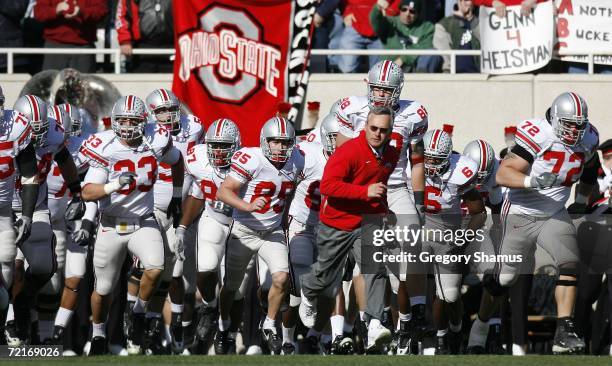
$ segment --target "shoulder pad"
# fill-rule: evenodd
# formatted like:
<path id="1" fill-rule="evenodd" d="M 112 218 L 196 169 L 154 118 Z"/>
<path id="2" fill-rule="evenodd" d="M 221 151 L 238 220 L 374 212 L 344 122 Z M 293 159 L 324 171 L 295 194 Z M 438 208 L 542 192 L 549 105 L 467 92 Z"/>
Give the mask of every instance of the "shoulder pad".
<path id="1" fill-rule="evenodd" d="M 231 171 L 246 180 L 251 180 L 258 172 L 261 167 L 260 154 L 259 148 L 245 147 L 235 152 L 231 159 Z"/>
<path id="2" fill-rule="evenodd" d="M 104 155 L 104 151 L 108 145 L 112 142 L 115 135 L 111 130 L 90 135 L 82 144 L 79 150 L 80 155 L 82 156 L 84 161 L 87 160 L 91 166 L 95 166 L 104 168 L 108 168 L 110 165 L 110 161 Z"/>
<path id="3" fill-rule="evenodd" d="M 546 149 L 551 144 L 552 127 L 545 119 L 532 119 L 523 121 L 517 125 L 517 129 L 515 137 L 516 143 L 534 155 L 538 155 L 542 151 Z"/>
<path id="4" fill-rule="evenodd" d="M 19 151 L 23 150 L 31 141 L 31 132 L 32 130 L 28 120 L 25 116 L 18 112 L 13 110 L 5 110 L 4 117 L 7 122 L 7 130 L 10 129 L 8 139 L 15 142 L 14 147 Z"/>
<path id="5" fill-rule="evenodd" d="M 451 166 L 452 172 L 449 178 L 449 182 L 458 186 L 463 187 L 469 184 L 474 181 L 477 175 L 477 163 L 471 159 L 465 156 L 458 154 L 453 154 L 451 162 Z"/>

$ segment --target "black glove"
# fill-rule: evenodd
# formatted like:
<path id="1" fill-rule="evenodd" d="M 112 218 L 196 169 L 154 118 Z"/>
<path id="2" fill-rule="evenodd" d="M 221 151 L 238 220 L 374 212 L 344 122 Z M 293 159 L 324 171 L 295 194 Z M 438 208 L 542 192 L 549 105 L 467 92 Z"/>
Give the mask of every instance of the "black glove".
<path id="1" fill-rule="evenodd" d="M 82 220 L 80 229 L 74 232 L 72 235 L 73 242 L 78 245 L 83 247 L 88 246 L 93 236 L 93 231 L 95 227 L 94 223 L 89 220 L 85 219 Z"/>
<path id="2" fill-rule="evenodd" d="M 573 202 L 567 209 L 568 213 L 572 215 L 579 215 L 586 214 L 587 210 L 587 205 L 584 203 L 579 203 Z"/>
<path id="3" fill-rule="evenodd" d="M 74 195 L 72 199 L 68 204 L 65 214 L 65 219 L 68 221 L 73 221 L 78 220 L 82 218 L 85 212 L 85 204 L 81 199 L 80 195 Z"/>
<path id="4" fill-rule="evenodd" d="M 168 220 L 171 216 L 172 217 L 173 223 L 173 227 L 176 228 L 178 227 L 182 213 L 182 198 L 180 197 L 172 197 L 167 209 L 167 216 Z"/>
<path id="5" fill-rule="evenodd" d="M 23 216 L 17 220 L 14 225 L 14 228 L 16 232 L 16 246 L 19 247 L 27 240 L 30 235 L 31 231 L 32 223 L 32 217 Z"/>

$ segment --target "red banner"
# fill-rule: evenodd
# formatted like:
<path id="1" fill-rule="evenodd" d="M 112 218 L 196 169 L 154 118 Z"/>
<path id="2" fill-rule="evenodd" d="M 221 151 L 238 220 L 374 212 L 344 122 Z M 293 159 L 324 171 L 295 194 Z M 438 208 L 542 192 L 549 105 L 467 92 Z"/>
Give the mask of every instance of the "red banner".
<path id="1" fill-rule="evenodd" d="M 239 125 L 244 146 L 255 146 L 259 144 L 260 127 L 268 119 L 276 114 L 279 102 L 290 101 L 294 107 L 290 116 L 297 116 L 297 110 L 301 106 L 307 80 L 307 65 L 312 17 L 316 0 L 293 1 L 289 0 L 183 0 L 173 2 L 173 13 L 175 25 L 176 59 L 174 65 L 173 92 L 208 126 L 217 118 L 230 118 Z"/>

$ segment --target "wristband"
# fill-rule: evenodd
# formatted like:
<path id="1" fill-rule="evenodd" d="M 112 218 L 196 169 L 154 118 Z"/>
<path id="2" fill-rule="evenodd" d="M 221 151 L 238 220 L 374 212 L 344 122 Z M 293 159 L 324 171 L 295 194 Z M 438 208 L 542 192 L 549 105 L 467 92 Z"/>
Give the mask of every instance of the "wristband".
<path id="1" fill-rule="evenodd" d="M 173 187 L 173 198 L 182 197 L 182 187 Z"/>
<path id="2" fill-rule="evenodd" d="M 527 188 L 532 188 L 531 182 L 531 178 L 530 176 L 526 176 L 524 179 L 524 187 Z"/>
<path id="3" fill-rule="evenodd" d="M 115 180 L 113 181 L 108 183 L 104 185 L 104 193 L 107 195 L 119 190 L 121 187 L 121 183 L 120 185 L 119 180 Z"/>
<path id="4" fill-rule="evenodd" d="M 419 205 L 423 205 L 424 203 L 424 192 L 422 191 L 415 191 L 413 192 L 414 200 L 415 204 Z"/>

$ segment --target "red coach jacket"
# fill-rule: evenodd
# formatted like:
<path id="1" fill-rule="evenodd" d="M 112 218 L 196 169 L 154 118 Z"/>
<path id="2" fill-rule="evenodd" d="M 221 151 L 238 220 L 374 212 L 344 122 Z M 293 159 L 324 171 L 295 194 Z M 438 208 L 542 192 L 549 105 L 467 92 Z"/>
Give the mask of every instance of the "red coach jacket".
<path id="1" fill-rule="evenodd" d="M 483 6 L 492 7 L 492 2 L 495 0 L 474 0 L 473 3 L 476 6 Z M 520 5 L 522 4 L 523 0 L 499 0 L 507 6 L 511 6 Z M 543 3 L 541 2 L 551 1 L 549 0 L 537 0 L 537 3 Z"/>
<path id="2" fill-rule="evenodd" d="M 326 164 L 320 186 L 320 192 L 323 197 L 322 208 L 320 212 L 320 220 L 326 225 L 340 230 L 351 231 L 360 226 L 363 214 L 385 213 L 387 209 L 386 197 L 379 199 L 368 198 L 367 191 L 369 185 L 380 182 L 387 184 L 389 178 L 398 161 L 399 153 L 394 147 L 387 145 L 381 161 L 377 159 L 367 141 L 363 130 L 358 137 L 346 142 L 334 152 Z"/>
<path id="3" fill-rule="evenodd" d="M 80 12 L 76 17 L 69 19 L 65 19 L 63 15 L 56 13 L 56 7 L 62 0 L 37 0 L 34 9 L 34 15 L 36 19 L 44 24 L 44 36 L 45 40 L 57 43 L 80 45 L 87 45 L 95 42 L 97 25 L 108 13 L 107 0 L 76 0 L 74 4 L 78 5 Z"/>

